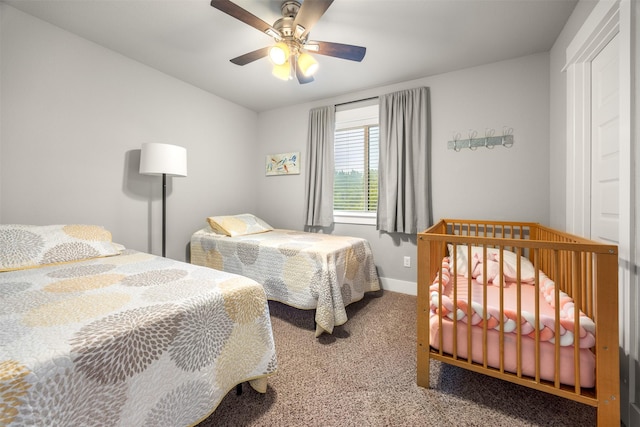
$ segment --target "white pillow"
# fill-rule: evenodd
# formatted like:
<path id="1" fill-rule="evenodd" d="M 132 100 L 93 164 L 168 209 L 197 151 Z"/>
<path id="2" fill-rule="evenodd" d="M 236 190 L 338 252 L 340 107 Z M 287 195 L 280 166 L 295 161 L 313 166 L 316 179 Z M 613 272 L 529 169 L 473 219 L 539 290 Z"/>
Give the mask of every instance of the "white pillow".
<path id="1" fill-rule="evenodd" d="M 457 275 L 467 275 L 468 255 L 467 245 L 457 245 L 456 259 Z M 533 282 L 535 279 L 535 267 L 527 257 L 521 256 L 521 282 Z M 505 273 L 508 266 L 513 272 L 517 271 L 517 254 L 511 251 L 503 250 L 504 266 Z M 471 246 L 471 257 L 477 255 L 481 259 L 483 255 L 483 247 L 479 246 Z M 495 254 L 497 260 L 501 251 L 497 248 L 491 248 L 487 247 L 487 256 Z M 448 249 L 451 259 L 453 256 L 454 244 L 448 244 Z M 450 270 L 453 274 L 453 259 L 450 263 Z M 505 278 L 515 280 L 515 277 L 507 277 Z"/>

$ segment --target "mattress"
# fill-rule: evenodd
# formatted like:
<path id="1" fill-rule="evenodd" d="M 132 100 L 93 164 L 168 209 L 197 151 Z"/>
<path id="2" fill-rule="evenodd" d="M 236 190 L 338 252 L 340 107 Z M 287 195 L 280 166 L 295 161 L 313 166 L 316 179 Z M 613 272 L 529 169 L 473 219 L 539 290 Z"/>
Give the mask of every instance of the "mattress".
<path id="1" fill-rule="evenodd" d="M 504 334 L 504 340 L 503 367 L 506 372 L 516 373 L 518 365 L 518 356 L 520 359 L 522 374 L 531 377 L 535 376 L 535 340 L 526 336 L 521 338 L 521 354 L 517 352 L 517 338 L 511 334 Z M 437 315 L 430 315 L 430 345 L 435 349 L 440 349 L 440 334 L 443 338 L 442 351 L 448 354 L 453 354 L 453 320 L 443 318 L 441 334 Z M 574 347 L 561 347 L 559 353 L 559 379 L 562 384 L 575 385 Z M 580 367 L 580 383 L 581 387 L 591 388 L 595 386 L 595 354 L 588 349 L 579 349 Z M 555 381 L 555 346 L 548 342 L 540 342 L 540 378 L 549 381 Z M 487 330 L 487 365 L 496 369 L 500 369 L 500 348 L 499 344 L 500 332 L 495 330 Z M 483 328 L 478 326 L 471 326 L 472 333 L 471 356 L 473 362 L 480 364 L 484 363 L 483 348 Z M 460 321 L 457 325 L 457 357 L 467 360 L 469 353 L 467 343 L 467 324 Z"/>
<path id="2" fill-rule="evenodd" d="M 364 293 L 380 289 L 379 280 L 369 243 L 365 239 L 280 229 L 276 229 L 266 232 L 230 237 L 216 233 L 208 226 L 191 235 L 191 259 L 192 263 L 242 275 L 254 279 L 264 286 L 267 298 L 301 309 L 315 309 L 316 335 L 333 332 L 333 328 L 347 322 L 346 305 L 364 298 Z"/>
<path id="3" fill-rule="evenodd" d="M 500 335 L 503 335 L 504 350 L 503 357 L 504 369 L 509 372 L 517 372 L 519 357 L 522 374 L 530 376 L 535 376 L 535 357 L 536 317 L 538 321 L 538 338 L 540 342 L 540 375 L 543 380 L 555 381 L 555 342 L 559 341 L 559 366 L 560 382 L 567 385 L 575 385 L 574 345 L 579 340 L 580 386 L 589 388 L 595 386 L 595 354 L 589 349 L 595 345 L 594 324 L 584 313 L 579 313 L 579 324 L 574 323 L 573 301 L 567 294 L 559 293 L 561 304 L 559 311 L 561 320 L 557 329 L 555 323 L 554 284 L 543 272 L 539 272 L 539 291 L 537 295 L 534 284 L 507 282 L 500 285 L 485 284 L 476 278 L 460 274 L 453 276 L 450 272 L 449 257 L 443 260 L 441 293 L 438 277 L 431 286 L 430 346 L 440 350 L 440 336 L 442 336 L 442 350 L 448 354 L 453 354 L 454 332 L 454 318 L 457 319 L 456 351 L 459 358 L 467 359 L 469 354 L 467 335 L 467 328 L 471 327 L 471 359 L 477 363 L 484 363 L 483 348 L 484 324 L 487 329 L 487 365 L 496 368 L 500 368 Z M 518 323 L 520 327 L 520 353 L 518 353 Z M 520 293 L 521 306 L 519 313 L 517 307 L 518 293 Z M 503 300 L 503 311 L 499 309 L 501 295 Z M 442 331 L 440 331 L 439 316 L 442 316 Z M 538 302 L 538 316 L 536 316 L 536 298 Z M 471 283 L 471 297 L 469 297 L 469 283 Z M 556 337 L 556 328 L 560 333 Z"/>
<path id="4" fill-rule="evenodd" d="M 229 390 L 243 381 L 253 381 L 253 385 L 266 391 L 266 377 L 276 371 L 277 363 L 266 297 L 261 285 L 248 278 L 129 250 L 119 255 L 0 273 L 0 425 L 15 426 L 19 425 L 186 426 L 198 423 L 212 412 Z"/>

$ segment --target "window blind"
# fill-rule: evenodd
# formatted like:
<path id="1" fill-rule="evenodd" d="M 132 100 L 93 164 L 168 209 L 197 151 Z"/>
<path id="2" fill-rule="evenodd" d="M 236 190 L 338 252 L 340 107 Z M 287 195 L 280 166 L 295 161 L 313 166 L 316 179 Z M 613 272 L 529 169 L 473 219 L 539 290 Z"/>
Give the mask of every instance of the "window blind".
<path id="1" fill-rule="evenodd" d="M 334 188 L 334 211 L 375 212 L 377 208 L 378 186 L 378 153 L 379 127 L 366 125 L 347 129 L 336 130 L 334 141 L 334 159 L 335 165 Z"/>

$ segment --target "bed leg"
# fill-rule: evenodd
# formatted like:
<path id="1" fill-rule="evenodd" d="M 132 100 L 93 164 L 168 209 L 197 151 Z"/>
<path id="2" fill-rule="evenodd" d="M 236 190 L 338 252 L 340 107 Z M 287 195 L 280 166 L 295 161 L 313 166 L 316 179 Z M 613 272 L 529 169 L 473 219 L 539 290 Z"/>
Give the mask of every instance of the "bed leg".
<path id="1" fill-rule="evenodd" d="M 242 396 L 243 391 L 242 387 L 242 383 L 240 383 L 236 385 L 236 395 L 240 396 L 241 394 Z"/>

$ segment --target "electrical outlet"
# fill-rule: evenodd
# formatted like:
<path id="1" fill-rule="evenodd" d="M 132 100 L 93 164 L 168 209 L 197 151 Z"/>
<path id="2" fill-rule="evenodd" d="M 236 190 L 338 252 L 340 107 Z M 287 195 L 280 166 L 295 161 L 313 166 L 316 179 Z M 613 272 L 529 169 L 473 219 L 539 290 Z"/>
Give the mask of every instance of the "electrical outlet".
<path id="1" fill-rule="evenodd" d="M 409 256 L 404 256 L 404 267 L 411 267 L 411 257 Z"/>

